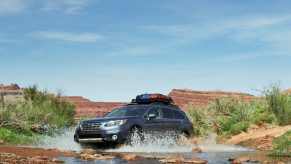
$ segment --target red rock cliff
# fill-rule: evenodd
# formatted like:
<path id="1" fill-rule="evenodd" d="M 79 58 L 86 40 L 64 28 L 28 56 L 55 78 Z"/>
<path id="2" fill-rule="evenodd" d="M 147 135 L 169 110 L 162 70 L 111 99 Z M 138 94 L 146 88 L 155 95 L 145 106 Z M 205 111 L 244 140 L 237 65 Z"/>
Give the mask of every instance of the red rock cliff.
<path id="1" fill-rule="evenodd" d="M 286 90 L 283 92 L 289 95 L 291 95 L 291 88 Z"/>
<path id="2" fill-rule="evenodd" d="M 102 116 L 113 109 L 125 105 L 125 103 L 117 102 L 95 102 L 80 96 L 65 96 L 67 97 L 63 97 L 63 99 L 75 105 L 76 109 L 76 117 L 91 117 Z"/>
<path id="3" fill-rule="evenodd" d="M 182 89 L 173 89 L 169 94 L 169 96 L 171 96 L 176 105 L 177 105 L 184 110 L 188 110 L 187 109 L 189 105 L 196 106 L 205 106 L 209 104 L 212 101 L 218 98 L 227 97 L 237 98 L 241 99 L 245 101 L 249 101 L 255 98 L 255 97 L 249 94 L 243 93 L 232 92 L 214 91 L 197 91 Z"/>

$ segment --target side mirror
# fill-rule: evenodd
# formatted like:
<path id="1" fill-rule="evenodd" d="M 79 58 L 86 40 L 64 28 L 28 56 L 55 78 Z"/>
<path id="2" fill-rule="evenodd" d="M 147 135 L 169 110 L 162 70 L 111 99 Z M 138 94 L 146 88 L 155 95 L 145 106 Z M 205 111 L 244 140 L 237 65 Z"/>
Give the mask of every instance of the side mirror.
<path id="1" fill-rule="evenodd" d="M 151 112 L 148 116 L 148 118 L 149 120 L 154 119 L 157 117 L 156 114 L 152 113 Z"/>

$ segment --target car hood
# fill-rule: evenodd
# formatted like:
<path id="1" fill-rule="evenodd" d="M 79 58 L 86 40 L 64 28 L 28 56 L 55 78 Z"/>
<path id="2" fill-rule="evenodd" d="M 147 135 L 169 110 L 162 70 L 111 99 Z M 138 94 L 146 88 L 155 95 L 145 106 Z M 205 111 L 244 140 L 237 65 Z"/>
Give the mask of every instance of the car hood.
<path id="1" fill-rule="evenodd" d="M 104 117 L 98 118 L 87 120 L 81 121 L 81 123 L 89 123 L 104 122 L 116 120 L 130 119 L 139 118 L 136 116 L 125 116 L 123 117 Z"/>

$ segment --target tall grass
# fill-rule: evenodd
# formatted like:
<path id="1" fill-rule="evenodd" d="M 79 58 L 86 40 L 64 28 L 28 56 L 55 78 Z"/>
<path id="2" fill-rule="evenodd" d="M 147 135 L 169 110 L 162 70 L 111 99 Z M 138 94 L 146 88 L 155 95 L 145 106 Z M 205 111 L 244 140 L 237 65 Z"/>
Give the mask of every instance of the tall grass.
<path id="1" fill-rule="evenodd" d="M 288 131 L 288 132 L 281 136 L 273 140 L 273 149 L 271 153 L 271 155 L 276 156 L 286 156 L 291 157 L 291 131 Z"/>
<path id="2" fill-rule="evenodd" d="M 280 125 L 286 125 L 291 124 L 291 97 L 286 94 L 282 93 L 282 92 L 278 86 L 273 86 L 269 89 L 265 90 L 265 97 L 268 104 L 268 108 L 267 108 L 269 112 L 274 114 L 276 117 L 279 124 Z"/>
<path id="3" fill-rule="evenodd" d="M 5 137 L 4 132 L 10 132 L 6 134 L 11 134 L 11 137 L 15 136 L 16 133 L 27 138 L 34 136 L 33 133 L 44 133 L 51 134 L 57 130 L 57 129 L 72 125 L 74 122 L 74 106 L 71 104 L 62 100 L 60 95 L 51 94 L 45 91 L 41 91 L 35 86 L 28 88 L 24 89 L 24 101 L 13 104 L 6 105 L 0 108 L 0 128 L 1 132 L 0 139 L 6 140 L 8 142 L 12 142 L 7 135 Z M 24 139 L 26 141 L 30 141 L 24 137 Z M 18 137 L 13 137 L 16 139 Z"/>
<path id="4" fill-rule="evenodd" d="M 259 125 L 267 123 L 269 124 L 286 125 L 291 124 L 291 97 L 281 92 L 280 87 L 274 86 L 263 91 L 263 97 L 253 99 L 252 101 L 248 102 L 243 101 L 239 99 L 229 98 L 231 97 L 217 99 L 211 103 L 201 111 L 201 108 L 193 107 L 189 108 L 188 113 L 189 117 L 193 120 L 194 126 L 194 130 L 196 127 L 196 134 L 203 134 L 199 131 L 209 131 L 209 129 L 215 130 L 219 135 L 224 136 L 228 136 L 238 134 L 246 130 L 253 124 Z M 212 126 L 206 126 L 204 125 L 214 125 Z"/>
<path id="5" fill-rule="evenodd" d="M 207 134 L 210 130 L 212 126 L 212 124 L 210 118 L 207 114 L 207 113 L 206 109 L 202 108 L 195 108 L 191 106 L 188 110 L 187 114 L 191 121 L 192 121 L 193 125 L 193 130 L 194 135 L 201 136 L 203 136 Z"/>

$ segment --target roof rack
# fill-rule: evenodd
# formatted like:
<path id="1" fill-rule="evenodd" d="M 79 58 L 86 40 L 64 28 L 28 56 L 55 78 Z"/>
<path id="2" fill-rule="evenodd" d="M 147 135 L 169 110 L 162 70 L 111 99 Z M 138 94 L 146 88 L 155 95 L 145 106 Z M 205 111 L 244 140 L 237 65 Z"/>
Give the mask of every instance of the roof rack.
<path id="1" fill-rule="evenodd" d="M 172 104 L 173 102 L 172 98 L 168 96 L 161 94 L 156 93 L 154 94 L 144 94 L 138 95 L 137 94 L 136 99 L 132 99 L 131 103 L 136 104 L 147 104 L 154 103 L 158 102 L 168 104 Z"/>

